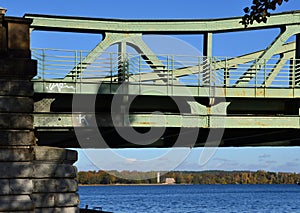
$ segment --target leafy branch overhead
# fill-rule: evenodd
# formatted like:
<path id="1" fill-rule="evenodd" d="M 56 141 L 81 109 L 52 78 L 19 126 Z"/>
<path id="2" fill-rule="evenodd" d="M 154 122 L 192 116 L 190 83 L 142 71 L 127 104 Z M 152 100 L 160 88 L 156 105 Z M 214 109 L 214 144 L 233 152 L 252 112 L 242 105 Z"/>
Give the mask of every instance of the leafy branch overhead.
<path id="1" fill-rule="evenodd" d="M 283 1 L 287 2 L 290 0 L 253 0 L 252 5 L 249 9 L 249 7 L 244 8 L 245 15 L 243 17 L 241 22 L 246 28 L 249 24 L 252 25 L 255 21 L 258 23 L 264 22 L 265 24 L 267 21 L 267 19 L 270 15 L 269 10 L 276 10 L 277 5 L 281 6 L 280 5 L 284 2 Z"/>

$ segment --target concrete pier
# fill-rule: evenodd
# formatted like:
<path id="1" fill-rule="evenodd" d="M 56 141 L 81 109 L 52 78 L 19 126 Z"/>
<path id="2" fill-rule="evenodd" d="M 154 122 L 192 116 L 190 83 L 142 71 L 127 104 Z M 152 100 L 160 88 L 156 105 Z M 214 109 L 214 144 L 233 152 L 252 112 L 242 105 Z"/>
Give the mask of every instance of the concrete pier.
<path id="1" fill-rule="evenodd" d="M 31 23 L 30 19 L 11 17 L 6 17 L 4 9 L 0 9 L 0 79 L 0 191 L 0 212 L 37 212 L 50 213 L 63 212 L 68 213 L 79 212 L 78 206 L 79 202 L 79 198 L 77 192 L 77 183 L 75 179 L 77 173 L 76 168 L 72 165 L 77 159 L 77 151 L 48 147 L 40 147 L 36 145 L 36 139 L 34 134 L 33 115 L 33 83 L 29 81 L 36 75 L 37 68 L 36 61 L 31 60 L 29 27 Z"/>

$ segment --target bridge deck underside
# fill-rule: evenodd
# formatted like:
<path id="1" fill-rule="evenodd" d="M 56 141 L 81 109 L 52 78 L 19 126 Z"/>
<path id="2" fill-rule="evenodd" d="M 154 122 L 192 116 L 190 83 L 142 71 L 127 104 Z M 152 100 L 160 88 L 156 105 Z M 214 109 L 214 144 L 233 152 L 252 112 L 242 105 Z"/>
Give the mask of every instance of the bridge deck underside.
<path id="1" fill-rule="evenodd" d="M 206 140 L 212 146 L 296 146 L 300 145 L 300 118 L 299 114 L 300 102 L 299 98 L 253 98 L 229 97 L 225 99 L 216 98 L 213 106 L 208 105 L 210 97 L 200 97 L 178 96 L 177 97 L 144 95 L 135 96 L 125 95 L 103 95 L 83 94 L 79 95 L 79 106 L 73 107 L 74 96 L 70 94 L 35 94 L 36 102 L 34 119 L 36 134 L 39 144 L 61 147 L 68 147 L 105 148 L 106 146 L 115 148 L 138 147 L 171 147 L 175 146 L 186 147 L 207 145 Z M 117 129 L 124 133 L 129 132 L 131 128 L 140 133 L 147 133 L 151 128 L 163 133 L 160 138 L 145 139 L 153 142 L 143 146 L 129 142 L 118 134 Z M 128 113 L 124 113 L 121 106 L 112 110 L 112 100 L 116 97 L 126 97 L 129 105 Z M 50 101 L 45 104 L 44 109 L 38 106 L 39 100 L 44 101 L 46 97 Z M 179 135 L 183 135 L 184 141 L 176 143 Z M 176 102 L 180 102 L 184 107 L 180 110 Z M 214 141 L 210 141 L 212 137 L 221 142 L 218 144 Z M 94 105 L 91 109 L 89 105 Z"/>
<path id="2" fill-rule="evenodd" d="M 119 136 L 113 128 L 102 128 L 100 129 L 82 129 L 80 132 L 81 135 L 79 140 L 73 129 L 55 129 L 45 131 L 41 130 L 37 131 L 36 135 L 39 139 L 38 144 L 41 145 L 69 148 L 142 148 L 151 148 L 156 147 L 160 148 L 177 147 L 201 147 L 206 146 L 217 147 L 215 146 L 224 147 L 269 146 L 300 146 L 300 133 L 298 129 L 248 129 L 244 128 L 232 129 L 226 129 L 222 135 L 220 138 L 217 134 L 223 133 L 220 129 L 176 128 L 166 128 L 164 133 L 160 139 L 145 145 L 127 142 L 124 138 Z M 144 132 L 150 130 L 147 128 L 136 128 L 137 131 Z M 217 141 L 214 141 L 208 139 L 213 136 L 210 134 L 216 134 Z M 183 141 L 178 141 L 178 134 L 185 138 Z M 197 132 L 197 140 L 192 140 L 195 136 Z M 98 133 L 101 132 L 101 138 L 100 140 Z"/>

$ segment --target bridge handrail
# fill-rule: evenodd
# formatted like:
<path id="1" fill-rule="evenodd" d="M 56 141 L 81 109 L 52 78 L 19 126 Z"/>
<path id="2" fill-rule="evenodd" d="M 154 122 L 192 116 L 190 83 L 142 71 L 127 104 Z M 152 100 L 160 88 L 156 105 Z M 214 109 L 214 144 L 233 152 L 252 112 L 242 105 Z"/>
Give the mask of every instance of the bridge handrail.
<path id="1" fill-rule="evenodd" d="M 175 85 L 194 86 L 200 87 L 207 85 L 222 87 L 236 87 L 238 86 L 256 88 L 266 87 L 283 88 L 293 88 L 300 87 L 300 60 L 294 58 L 294 51 L 285 54 L 286 58 L 274 57 L 264 61 L 263 63 L 257 63 L 257 58 L 251 58 L 246 56 L 236 57 L 213 57 L 209 58 L 202 56 L 172 55 L 156 55 L 163 65 L 157 66 L 143 58 L 143 54 L 131 53 L 123 53 L 121 58 L 120 53 L 104 52 L 92 63 L 88 64 L 84 64 L 84 59 L 89 51 L 78 50 L 48 49 L 34 48 L 32 51 L 32 58 L 38 61 L 38 74 L 32 81 L 88 83 L 102 82 L 115 83 L 119 83 L 124 81 L 133 84 L 149 84 L 175 86 Z"/>

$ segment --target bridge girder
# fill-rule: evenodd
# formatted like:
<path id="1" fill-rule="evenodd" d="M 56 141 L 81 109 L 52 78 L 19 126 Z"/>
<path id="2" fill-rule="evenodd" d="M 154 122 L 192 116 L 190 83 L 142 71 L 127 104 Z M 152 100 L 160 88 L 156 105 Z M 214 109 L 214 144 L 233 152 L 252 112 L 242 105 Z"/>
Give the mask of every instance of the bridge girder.
<path id="1" fill-rule="evenodd" d="M 65 76 L 61 79 L 56 80 L 50 79 L 36 80 L 35 85 L 35 90 L 37 94 L 49 100 L 45 111 L 36 112 L 35 121 L 37 132 L 43 134 L 49 130 L 58 131 L 71 130 L 75 128 L 83 128 L 86 124 L 79 121 L 74 123 L 74 114 L 51 111 L 57 100 L 54 96 L 58 94 L 83 94 L 113 95 L 118 94 L 118 76 L 112 76 L 99 79 L 93 79 L 93 81 L 107 81 L 100 86 L 96 83 L 90 82 L 86 79 L 76 82 L 77 77 L 83 73 L 109 46 L 116 44 L 122 45 L 120 56 L 126 53 L 126 45 L 132 46 L 152 69 L 152 72 L 142 72 L 131 75 L 126 88 L 126 96 L 150 96 L 154 98 L 172 96 L 194 98 L 198 100 L 188 104 L 197 111 L 189 113 L 174 114 L 167 112 L 163 115 L 152 115 L 136 112 L 129 114 L 129 123 L 120 123 L 118 127 L 125 128 L 131 127 L 140 129 L 152 127 L 157 128 L 167 128 L 173 135 L 177 128 L 196 129 L 204 132 L 210 129 L 225 129 L 225 135 L 220 146 L 268 145 L 299 145 L 298 131 L 300 127 L 299 108 L 300 91 L 299 84 L 298 61 L 300 53 L 300 11 L 293 11 L 284 13 L 274 14 L 269 18 L 267 23 L 255 23 L 246 28 L 240 23 L 241 17 L 222 19 L 190 20 L 131 20 L 54 16 L 34 14 L 25 14 L 25 18 L 33 19 L 32 30 L 83 32 L 103 34 L 103 40 Z M 188 66 L 177 68 L 167 68 L 145 43 L 141 36 L 148 34 L 203 34 L 203 55 L 208 57 L 208 62 L 213 69 L 209 70 L 209 79 L 212 72 L 222 71 L 223 84 L 211 90 L 209 81 L 206 88 L 200 85 L 189 87 L 189 93 L 181 89 L 181 85 L 173 81 L 185 76 L 203 74 L 203 78 L 207 77 L 203 69 L 205 61 L 200 63 L 196 66 Z M 223 60 L 215 60 L 212 53 L 213 35 L 220 33 L 266 29 L 277 28 L 281 30 L 279 34 L 266 49 L 233 58 L 227 58 Z M 252 138 L 251 134 L 261 134 L 265 131 L 274 137 L 273 131 L 283 131 L 287 134 L 292 133 L 293 137 L 282 137 L 265 140 L 258 140 L 261 136 Z M 288 84 L 286 88 L 271 87 L 274 82 L 284 68 L 289 75 Z M 110 121 L 110 114 L 97 114 L 99 122 L 103 128 L 113 128 L 117 126 Z M 208 102 L 212 104 L 202 104 L 211 97 L 224 99 L 222 103 L 226 105 L 224 112 L 218 114 L 218 110 L 214 111 L 219 102 Z M 253 63 L 245 69 L 243 74 L 238 79 L 229 79 L 231 72 L 241 66 L 249 63 Z M 167 147 L 171 145 L 170 141 L 166 142 L 162 139 L 152 146 L 157 147 Z M 270 71 L 264 71 L 264 77 L 257 83 L 257 76 L 262 66 Z M 277 56 L 274 64 L 266 66 L 266 62 L 275 55 Z M 90 115 L 86 112 L 80 112 L 79 116 L 84 116 L 89 124 Z M 286 43 L 289 38 L 296 34 L 296 42 Z M 255 100 L 259 108 L 252 107 L 250 102 Z M 255 83 L 254 87 L 248 84 L 255 78 Z M 153 85 L 142 83 L 146 81 L 154 81 Z M 129 147 L 132 145 L 124 143 L 119 147 Z M 164 72 L 168 80 L 161 76 L 161 72 Z M 275 104 L 276 106 L 268 107 L 264 104 Z M 198 141 L 197 146 L 204 145 L 202 141 Z M 292 60 L 291 64 L 287 65 L 288 60 Z M 164 123 L 158 122 L 165 118 Z M 138 80 L 133 79 L 138 75 Z M 239 128 L 243 133 L 239 134 Z M 256 142 L 250 142 L 253 138 Z M 76 75 L 74 80 L 74 71 Z"/>

